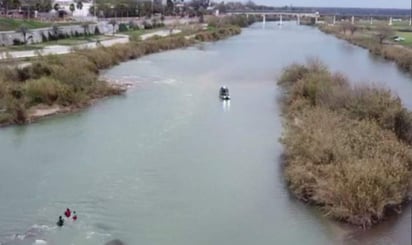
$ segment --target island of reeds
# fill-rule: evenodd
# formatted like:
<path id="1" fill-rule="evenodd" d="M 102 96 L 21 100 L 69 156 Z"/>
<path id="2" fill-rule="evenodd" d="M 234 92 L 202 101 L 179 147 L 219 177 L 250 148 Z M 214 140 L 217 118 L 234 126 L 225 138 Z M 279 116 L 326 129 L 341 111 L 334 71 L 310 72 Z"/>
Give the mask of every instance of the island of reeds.
<path id="1" fill-rule="evenodd" d="M 365 227 L 371 226 L 381 221 L 393 211 L 401 211 L 403 206 L 411 197 L 412 163 L 412 114 L 402 105 L 401 100 L 387 89 L 378 86 L 366 85 L 352 85 L 342 74 L 333 74 L 322 64 L 312 61 L 305 65 L 295 64 L 286 68 L 277 83 L 284 92 L 281 99 L 284 122 L 284 133 L 281 139 L 285 149 L 284 175 L 291 192 L 298 198 L 308 203 L 319 206 L 325 214 L 338 220 Z"/>

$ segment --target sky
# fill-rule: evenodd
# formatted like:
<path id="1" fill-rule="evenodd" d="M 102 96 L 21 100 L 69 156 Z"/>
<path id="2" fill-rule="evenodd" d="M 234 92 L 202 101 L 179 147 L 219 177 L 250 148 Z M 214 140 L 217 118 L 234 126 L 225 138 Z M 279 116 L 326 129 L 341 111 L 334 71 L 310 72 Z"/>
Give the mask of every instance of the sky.
<path id="1" fill-rule="evenodd" d="M 294 6 L 321 7 L 349 7 L 372 8 L 396 8 L 409 9 L 411 6 L 411 0 L 255 0 L 254 3 L 261 4 L 273 6 L 281 6 L 290 5 Z"/>

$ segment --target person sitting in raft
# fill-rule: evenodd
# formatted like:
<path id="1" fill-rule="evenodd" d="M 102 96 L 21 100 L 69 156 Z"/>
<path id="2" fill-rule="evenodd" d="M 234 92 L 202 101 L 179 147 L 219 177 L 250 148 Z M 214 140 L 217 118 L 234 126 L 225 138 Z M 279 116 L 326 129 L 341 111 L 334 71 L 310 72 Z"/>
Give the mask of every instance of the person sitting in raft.
<path id="1" fill-rule="evenodd" d="M 59 216 L 59 219 L 56 224 L 58 225 L 56 226 L 62 227 L 64 225 L 64 221 L 62 217 L 63 216 Z"/>
<path id="2" fill-rule="evenodd" d="M 69 208 L 67 208 L 64 214 L 68 219 L 71 215 L 71 212 Z"/>
<path id="3" fill-rule="evenodd" d="M 73 211 L 73 218 L 72 216 L 73 221 L 76 221 L 77 220 L 77 216 L 76 211 Z"/>

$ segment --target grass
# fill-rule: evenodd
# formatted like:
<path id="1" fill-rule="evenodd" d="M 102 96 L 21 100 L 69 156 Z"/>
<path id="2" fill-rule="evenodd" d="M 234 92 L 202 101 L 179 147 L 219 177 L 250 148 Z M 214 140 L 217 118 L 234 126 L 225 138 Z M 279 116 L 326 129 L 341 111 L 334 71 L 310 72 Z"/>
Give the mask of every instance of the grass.
<path id="1" fill-rule="evenodd" d="M 89 35 L 87 36 L 81 36 L 75 37 L 75 36 L 68 38 L 60 39 L 56 41 L 52 41 L 44 42 L 37 44 L 33 45 L 35 46 L 39 46 L 44 47 L 51 45 L 60 45 L 73 46 L 87 43 L 99 41 L 108 40 L 115 38 L 116 37 L 104 35 Z"/>
<path id="2" fill-rule="evenodd" d="M 366 28 L 360 27 L 360 29 L 352 35 L 348 33 L 343 33 L 339 25 L 332 26 L 324 25 L 319 25 L 320 30 L 326 33 L 334 35 L 339 38 L 349 41 L 351 43 L 367 49 L 372 53 L 378 56 L 381 56 L 386 59 L 394 61 L 401 69 L 412 74 L 412 48 L 406 44 L 410 44 L 410 34 L 407 32 L 403 32 L 409 40 L 405 43 L 392 41 L 391 38 L 396 35 L 395 33 L 384 40 L 382 44 L 379 42 L 376 36 L 376 27 Z"/>
<path id="3" fill-rule="evenodd" d="M 20 19 L 12 18 L 0 18 L 0 31 L 13 31 L 17 30 L 20 26 L 24 25 L 25 26 L 29 29 L 33 29 L 50 27 L 54 24 L 56 24 L 60 26 L 73 25 L 78 25 L 83 23 L 77 22 L 43 22 L 35 20 Z"/>
<path id="4" fill-rule="evenodd" d="M 52 23 L 42 22 L 37 21 L 33 20 L 26 20 L 10 18 L 0 18 L 0 31 L 13 31 L 18 29 L 21 25 L 25 25 L 27 28 L 31 29 L 48 27 L 52 25 Z"/>
<path id="5" fill-rule="evenodd" d="M 364 85 L 352 87 L 344 76 L 330 73 L 326 67 L 316 62 L 312 62 L 306 65 L 293 65 L 286 68 L 278 83 L 285 93 L 282 99 L 285 132 L 281 140 L 285 147 L 285 165 L 284 172 L 288 185 L 293 193 L 301 200 L 319 206 L 327 216 L 364 227 L 372 226 L 385 218 L 390 210 L 399 210 L 404 202 L 411 198 L 412 182 L 412 114 L 403 107 L 401 101 L 388 90 L 383 88 Z"/>
<path id="6" fill-rule="evenodd" d="M 405 40 L 400 42 L 401 45 L 406 45 L 404 46 L 412 47 L 412 32 L 396 32 L 396 35 L 401 37 L 405 38 Z"/>

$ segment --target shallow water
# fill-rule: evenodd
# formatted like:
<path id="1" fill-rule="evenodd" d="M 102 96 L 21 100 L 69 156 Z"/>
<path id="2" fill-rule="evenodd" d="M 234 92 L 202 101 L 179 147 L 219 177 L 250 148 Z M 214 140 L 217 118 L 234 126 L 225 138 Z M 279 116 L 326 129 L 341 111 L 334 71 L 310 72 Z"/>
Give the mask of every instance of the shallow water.
<path id="1" fill-rule="evenodd" d="M 153 55 L 119 65 L 104 74 L 109 78 L 128 81 L 136 85 L 125 96 L 110 98 L 82 112 L 49 119 L 25 127 L 11 127 L 0 130 L 0 242 L 7 244 L 31 244 L 45 240 L 49 244 L 66 244 L 97 245 L 118 238 L 129 244 L 161 245 L 242 244 L 393 244 L 402 245 L 411 243 L 411 213 L 408 207 L 402 215 L 393 218 L 371 230 L 361 231 L 331 222 L 314 209 L 306 206 L 289 195 L 282 178 L 280 162 L 282 148 L 278 140 L 282 132 L 277 99 L 279 92 L 275 82 L 283 67 L 293 62 L 303 62 L 309 57 L 317 57 L 330 66 L 332 70 L 346 73 L 352 80 L 382 83 L 394 90 L 408 107 L 412 109 L 412 79 L 397 69 L 394 64 L 371 56 L 364 50 L 323 34 L 315 29 L 287 23 L 280 28 L 273 23 L 267 23 L 264 29 L 260 23 L 244 30 L 242 34 L 227 40 Z M 78 222 L 69 222 L 61 229 L 54 224 L 67 207 L 75 209 L 79 216 Z M 218 100 L 218 88 L 224 84 L 229 87 L 232 99 L 228 104 Z"/>

